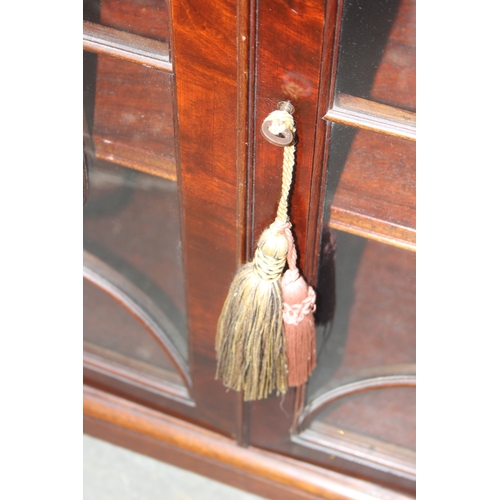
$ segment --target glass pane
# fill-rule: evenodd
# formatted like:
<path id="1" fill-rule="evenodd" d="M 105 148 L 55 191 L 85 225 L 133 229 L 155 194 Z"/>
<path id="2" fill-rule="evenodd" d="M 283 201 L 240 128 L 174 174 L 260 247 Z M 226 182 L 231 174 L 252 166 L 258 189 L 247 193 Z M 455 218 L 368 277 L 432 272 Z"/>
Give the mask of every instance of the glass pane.
<path id="1" fill-rule="evenodd" d="M 316 324 L 318 353 L 318 364 L 307 385 L 306 404 L 311 413 L 301 436 L 312 445 L 328 450 L 342 450 L 377 467 L 387 467 L 410 478 L 414 472 L 414 397 L 415 371 L 416 353 L 416 281 L 415 224 L 415 142 L 334 123 L 332 131 L 323 213 L 323 227 L 318 271 Z M 390 390 L 391 383 L 406 386 Z"/>
<path id="2" fill-rule="evenodd" d="M 416 315 L 415 311 L 416 291 L 415 253 L 343 232 L 325 228 L 322 246 L 327 249 L 321 257 L 317 290 L 318 298 L 317 322 L 318 344 L 318 365 L 308 384 L 308 401 L 326 391 L 354 379 L 362 379 L 378 373 L 384 374 L 406 370 L 415 363 L 416 356 L 415 349 Z"/>
<path id="3" fill-rule="evenodd" d="M 172 75 L 159 70 L 120 60 L 109 56 L 84 53 L 84 95 L 86 111 L 92 133 L 96 157 L 167 178 L 172 180 L 176 180 L 173 113 L 173 84 Z"/>
<path id="4" fill-rule="evenodd" d="M 416 86 L 415 82 L 416 66 L 416 17 L 415 0 L 346 0 L 343 8 L 336 88 L 336 94 L 347 94 L 412 111 L 416 110 Z"/>
<path id="5" fill-rule="evenodd" d="M 84 279 L 83 289 L 84 303 L 84 350 L 114 363 L 148 375 L 155 378 L 182 386 L 183 382 L 176 370 L 158 342 L 132 317 L 128 311 L 106 293 Z"/>
<path id="6" fill-rule="evenodd" d="M 84 20 L 100 24 L 123 31 L 143 36 L 165 42 L 169 40 L 167 2 L 166 0 L 84 0 Z"/>
<path id="7" fill-rule="evenodd" d="M 333 124 L 332 129 L 327 183 L 325 223 L 335 228 L 398 245 L 407 248 L 414 248 L 416 241 L 416 153 L 415 142 L 400 138 L 338 124 Z"/>
<path id="8" fill-rule="evenodd" d="M 416 438 L 416 388 L 402 387 L 400 388 L 387 388 L 360 393 L 345 397 L 330 406 L 318 416 L 311 426 L 311 430 L 344 442 L 349 442 L 353 447 L 365 449 L 365 453 L 391 455 L 407 462 L 415 462 Z"/>
<path id="9" fill-rule="evenodd" d="M 97 160 L 89 176 L 89 195 L 84 210 L 84 248 L 120 274 L 149 297 L 171 321 L 181 336 L 185 339 L 186 329 L 183 263 L 181 245 L 179 203 L 177 184 L 171 181 L 99 160 Z M 187 358 L 187 349 L 184 344 L 182 354 Z"/>

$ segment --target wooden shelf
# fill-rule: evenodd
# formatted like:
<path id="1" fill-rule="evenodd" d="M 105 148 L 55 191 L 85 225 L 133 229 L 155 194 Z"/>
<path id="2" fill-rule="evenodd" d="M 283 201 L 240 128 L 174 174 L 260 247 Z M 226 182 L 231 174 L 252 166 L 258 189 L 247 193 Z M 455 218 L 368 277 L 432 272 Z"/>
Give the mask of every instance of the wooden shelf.
<path id="1" fill-rule="evenodd" d="M 359 129 L 354 138 L 331 206 L 330 219 L 330 227 L 400 247 L 412 250 L 416 250 L 416 231 L 415 156 L 415 143 L 399 138 Z"/>
<path id="2" fill-rule="evenodd" d="M 328 111 L 324 117 L 326 120 L 384 133 L 390 135 L 407 139 L 416 140 L 416 117 L 415 113 L 345 94 L 338 94 L 335 107 Z"/>
<path id="3" fill-rule="evenodd" d="M 172 72 L 172 65 L 169 54 L 169 44 L 153 40 L 141 36 L 128 33 L 87 21 L 83 22 L 83 48 L 88 51 L 111 56 L 120 59 L 158 69 L 168 72 Z"/>
<path id="4" fill-rule="evenodd" d="M 95 99 L 94 123 L 92 133 L 96 157 L 171 180 L 177 181 L 175 155 L 173 115 L 173 75 L 168 73 L 104 55 L 100 55 L 97 61 Z"/>

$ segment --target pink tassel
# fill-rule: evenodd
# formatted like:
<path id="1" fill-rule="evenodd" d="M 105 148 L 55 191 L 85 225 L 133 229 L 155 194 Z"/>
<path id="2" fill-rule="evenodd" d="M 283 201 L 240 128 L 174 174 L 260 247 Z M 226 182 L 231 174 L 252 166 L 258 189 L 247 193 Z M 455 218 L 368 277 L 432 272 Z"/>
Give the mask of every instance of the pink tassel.
<path id="1" fill-rule="evenodd" d="M 292 387 L 304 384 L 308 379 L 316 365 L 316 338 L 313 314 L 316 308 L 316 295 L 312 287 L 308 286 L 304 278 L 300 275 L 296 265 L 297 256 L 292 234 L 288 226 L 286 231 L 289 247 L 287 259 L 289 268 L 284 274 L 281 280 L 283 303 L 283 315 L 288 363 L 288 385 Z"/>

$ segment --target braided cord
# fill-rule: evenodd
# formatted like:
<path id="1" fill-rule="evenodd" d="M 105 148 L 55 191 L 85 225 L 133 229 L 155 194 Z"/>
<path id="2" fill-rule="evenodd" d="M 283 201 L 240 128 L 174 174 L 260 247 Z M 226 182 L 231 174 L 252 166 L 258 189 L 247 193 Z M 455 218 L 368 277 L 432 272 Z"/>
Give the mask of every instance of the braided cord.
<path id="1" fill-rule="evenodd" d="M 282 187 L 281 196 L 277 212 L 277 218 L 280 222 L 284 222 L 288 221 L 288 201 L 293 175 L 294 161 L 295 145 L 284 147 L 283 162 Z"/>
<path id="2" fill-rule="evenodd" d="M 272 224 L 279 232 L 284 231 L 288 241 L 288 251 L 287 260 L 290 269 L 297 269 L 296 265 L 297 255 L 288 215 L 288 202 L 294 170 L 296 145 L 292 145 L 284 147 L 283 157 L 282 178 L 282 187 L 280 200 L 278 205 L 276 221 Z M 275 110 L 269 114 L 265 121 L 272 121 L 269 131 L 276 135 L 283 133 L 285 129 L 291 130 L 294 135 L 296 131 L 294 124 L 293 116 L 287 110 Z"/>
<path id="3" fill-rule="evenodd" d="M 282 190 L 277 212 L 277 220 L 284 224 L 288 222 L 288 199 L 292 181 L 295 158 L 295 145 L 291 145 L 284 147 L 282 177 Z M 294 135 L 296 131 L 294 124 L 293 116 L 287 110 L 276 110 L 269 114 L 265 121 L 271 121 L 272 123 L 268 130 L 273 134 L 278 135 L 288 128 Z"/>

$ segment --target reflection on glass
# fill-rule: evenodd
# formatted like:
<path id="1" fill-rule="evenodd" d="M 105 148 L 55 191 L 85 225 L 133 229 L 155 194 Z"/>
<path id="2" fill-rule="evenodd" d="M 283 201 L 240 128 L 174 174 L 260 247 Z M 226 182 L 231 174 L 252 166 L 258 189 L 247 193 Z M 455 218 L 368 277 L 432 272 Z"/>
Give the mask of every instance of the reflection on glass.
<path id="1" fill-rule="evenodd" d="M 172 350 L 177 367 L 187 360 L 186 317 L 179 203 L 174 145 L 173 104 L 173 77 L 170 73 L 108 56 L 84 51 L 84 155 L 88 165 L 87 178 L 88 183 L 87 198 L 84 207 L 84 235 L 85 265 L 98 286 L 116 288 L 114 297 L 128 305 L 120 305 L 93 284 L 85 284 L 85 351 L 163 380 L 179 379 L 163 348 Z M 155 0 L 84 0 L 84 20 L 162 41 L 168 40 L 167 2 Z M 141 318 L 147 328 L 134 319 L 134 315 Z"/>
<path id="2" fill-rule="evenodd" d="M 416 18 L 415 11 L 415 0 L 346 0 L 343 9 L 336 87 L 336 93 L 347 94 L 415 112 L 416 104 L 415 70 L 416 66 L 415 31 Z"/>
<path id="3" fill-rule="evenodd" d="M 181 247 L 179 204 L 177 183 L 98 160 L 89 177 L 89 196 L 84 211 L 84 248 L 122 274 L 137 286 L 153 300 L 174 323 L 179 331 L 185 333 L 185 309 L 183 265 Z"/>
<path id="4" fill-rule="evenodd" d="M 317 289 L 318 299 L 317 329 L 318 339 L 318 365 L 308 384 L 307 400 L 311 400 L 328 390 L 353 379 L 361 379 L 376 370 L 399 365 L 415 364 L 415 325 L 416 321 L 415 304 L 415 253 L 343 232 L 325 229 L 324 240 L 330 235 L 329 243 L 334 242 L 336 252 L 328 254 L 329 262 L 320 261 L 320 278 Z"/>
<path id="5" fill-rule="evenodd" d="M 84 101 L 97 157 L 167 178 L 172 180 L 176 179 L 173 114 L 173 84 L 172 75 L 159 70 L 101 55 L 84 53 Z"/>
<path id="6" fill-rule="evenodd" d="M 401 248 L 326 227 L 323 233 L 317 292 L 318 299 L 317 324 L 318 364 L 307 385 L 306 404 L 314 405 L 320 396 L 325 396 L 324 408 L 305 429 L 304 439 L 320 443 L 327 449 L 347 449 L 350 453 L 380 464 L 390 462 L 392 467 L 401 470 L 411 478 L 414 473 L 414 443 L 411 432 L 415 409 L 413 389 L 407 388 L 370 390 L 362 394 L 352 394 L 357 383 L 369 387 L 373 380 L 380 381 L 389 377 L 410 378 L 415 374 L 416 348 L 415 342 L 416 324 L 415 302 L 416 298 L 415 253 Z M 338 391 L 346 391 L 347 396 L 337 399 Z M 393 397 L 397 393 L 402 396 Z"/>
<path id="7" fill-rule="evenodd" d="M 84 0 L 84 20 L 100 24 L 123 31 L 143 36 L 164 42 L 169 41 L 167 3 L 165 0 Z"/>
<path id="8" fill-rule="evenodd" d="M 407 248 L 414 248 L 416 239 L 416 153 L 415 142 L 388 135 L 338 124 L 333 124 L 330 147 L 330 161 L 328 171 L 326 201 L 329 211 L 325 215 L 325 221 L 335 228 L 350 231 L 356 234 L 371 237 Z"/>
<path id="9" fill-rule="evenodd" d="M 416 352 L 415 340 L 416 322 L 416 255 L 413 251 L 415 230 L 415 142 L 334 123 L 332 132 L 323 211 L 323 227 L 318 271 L 316 324 L 318 351 L 318 364 L 307 385 L 306 404 L 310 408 L 324 408 L 319 414 L 311 413 L 311 420 L 302 431 L 305 439 L 330 449 L 341 448 L 380 464 L 388 460 L 402 473 L 411 478 L 414 473 L 414 448 L 411 431 L 414 414 L 413 389 L 407 387 L 375 389 L 371 381 L 397 377 L 404 386 L 414 383 Z M 353 394 L 360 385 L 368 392 Z"/>
<path id="10" fill-rule="evenodd" d="M 347 443 L 357 449 L 364 449 L 366 453 L 382 455 L 388 455 L 409 463 L 415 462 L 416 437 L 416 388 L 406 387 L 400 388 L 386 388 L 364 392 L 345 397 L 330 406 L 321 413 L 310 426 L 311 430 Z"/>
<path id="11" fill-rule="evenodd" d="M 183 382 L 176 370 L 158 342 L 120 305 L 106 293 L 84 279 L 83 289 L 84 331 L 84 348 L 85 352 L 98 356 L 119 365 L 164 381 L 182 386 Z"/>

